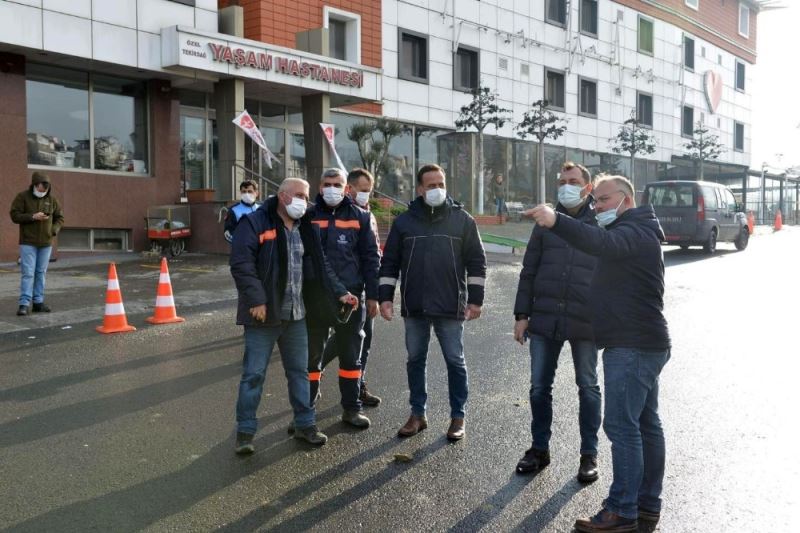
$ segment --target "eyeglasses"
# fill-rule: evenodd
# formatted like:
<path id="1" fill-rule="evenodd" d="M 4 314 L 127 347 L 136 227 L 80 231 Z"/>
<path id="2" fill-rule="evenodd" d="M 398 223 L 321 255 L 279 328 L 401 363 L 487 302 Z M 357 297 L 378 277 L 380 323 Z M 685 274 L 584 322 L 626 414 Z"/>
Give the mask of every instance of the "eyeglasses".
<path id="1" fill-rule="evenodd" d="M 625 192 L 621 190 L 617 190 L 599 197 L 593 197 L 595 203 L 606 203 L 610 200 L 613 195 L 617 193 L 621 193 L 625 194 Z"/>

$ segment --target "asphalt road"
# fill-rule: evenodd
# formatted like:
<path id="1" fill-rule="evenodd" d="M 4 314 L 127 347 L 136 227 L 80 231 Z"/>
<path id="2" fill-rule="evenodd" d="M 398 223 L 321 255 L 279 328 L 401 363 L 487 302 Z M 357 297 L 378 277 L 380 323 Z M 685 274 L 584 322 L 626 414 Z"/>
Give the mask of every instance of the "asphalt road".
<path id="1" fill-rule="evenodd" d="M 9 327 L 0 337 L 0 527 L 10 531 L 366 531 L 570 531 L 575 518 L 597 511 L 610 483 L 609 442 L 601 435 L 601 480 L 586 487 L 574 480 L 578 457 L 577 396 L 568 352 L 562 355 L 555 391 L 553 463 L 537 476 L 516 476 L 513 467 L 529 443 L 529 352 L 511 339 L 511 308 L 521 258 L 495 255 L 490 266 L 484 317 L 466 326 L 466 349 L 471 379 L 466 440 L 452 445 L 444 439 L 448 416 L 445 367 L 437 345 L 431 350 L 429 374 L 430 429 L 405 441 L 394 436 L 408 413 L 402 321 L 379 322 L 368 374 L 369 388 L 385 399 L 379 408 L 368 410 L 374 426 L 364 432 L 345 428 L 339 421 L 338 392 L 333 371 L 323 382 L 318 424 L 332 439 L 317 450 L 288 438 L 285 429 L 291 418 L 279 357 L 270 365 L 254 455 L 243 459 L 233 455 L 233 412 L 242 352 L 241 331 L 233 323 L 234 304 L 224 266 L 202 266 L 204 272 L 173 274 L 173 285 L 186 323 L 159 327 L 143 326 L 135 333 L 105 337 L 94 332 L 95 322 L 76 320 L 68 330 L 54 318 L 39 328 L 2 316 Z M 800 230 L 754 238 L 742 254 L 725 245 L 715 257 L 667 248 L 667 313 L 674 341 L 673 357 L 662 374 L 661 409 L 667 436 L 668 458 L 661 531 L 783 532 L 792 530 L 800 503 L 794 483 L 800 474 L 795 445 L 798 440 L 796 386 L 799 367 L 793 327 L 797 327 L 798 297 L 793 259 L 800 243 Z M 69 282 L 53 291 L 53 300 L 68 304 Z M 140 326 L 147 310 L 136 307 L 128 319 Z M 395 453 L 413 456 L 409 463 L 394 462 Z M 91 282 L 92 300 L 102 282 Z"/>

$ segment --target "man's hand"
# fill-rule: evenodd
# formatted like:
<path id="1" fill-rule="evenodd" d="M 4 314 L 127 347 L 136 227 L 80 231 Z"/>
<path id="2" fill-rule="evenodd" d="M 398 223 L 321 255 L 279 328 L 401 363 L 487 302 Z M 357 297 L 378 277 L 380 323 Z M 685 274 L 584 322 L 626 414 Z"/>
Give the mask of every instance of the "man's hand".
<path id="1" fill-rule="evenodd" d="M 540 226 L 547 228 L 551 228 L 555 225 L 556 219 L 556 213 L 552 208 L 546 205 L 540 205 L 530 210 L 525 212 L 525 215 L 531 218 Z"/>
<path id="2" fill-rule="evenodd" d="M 349 304 L 354 308 L 358 306 L 359 300 L 357 297 L 349 293 L 347 293 L 339 298 L 339 301 L 344 304 Z"/>
<path id="3" fill-rule="evenodd" d="M 387 321 L 391 321 L 393 317 L 393 302 L 387 301 L 380 304 L 380 312 L 382 317 Z"/>
<path id="4" fill-rule="evenodd" d="M 33 213 L 32 218 L 35 222 L 36 221 L 46 220 L 49 216 L 42 212 L 38 212 L 34 214 Z"/>
<path id="5" fill-rule="evenodd" d="M 476 319 L 480 317 L 482 312 L 481 306 L 473 304 L 469 304 L 465 312 L 465 319 L 468 321 Z"/>
<path id="6" fill-rule="evenodd" d="M 367 300 L 366 303 L 367 316 L 370 318 L 374 318 L 378 315 L 379 309 L 379 305 L 377 300 Z"/>
<path id="7" fill-rule="evenodd" d="M 253 307 L 249 309 L 250 314 L 256 321 L 265 322 L 266 320 L 267 308 L 265 304 Z"/>
<path id="8" fill-rule="evenodd" d="M 526 339 L 525 331 L 527 331 L 529 324 L 529 319 L 522 319 L 515 322 L 514 331 L 514 337 L 515 341 L 524 346 Z"/>

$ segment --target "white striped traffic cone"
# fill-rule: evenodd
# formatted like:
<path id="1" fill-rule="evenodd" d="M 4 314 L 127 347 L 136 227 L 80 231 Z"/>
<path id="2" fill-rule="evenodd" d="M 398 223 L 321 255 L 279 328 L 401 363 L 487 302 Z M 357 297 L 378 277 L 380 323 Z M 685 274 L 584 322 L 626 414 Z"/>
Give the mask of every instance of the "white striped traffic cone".
<path id="1" fill-rule="evenodd" d="M 127 321 L 115 265 L 112 261 L 109 268 L 104 317 L 102 326 L 97 326 L 96 331 L 106 334 L 135 331 L 136 328 L 128 324 Z"/>
<path id="2" fill-rule="evenodd" d="M 161 268 L 157 293 L 154 315 L 145 319 L 152 324 L 163 324 L 180 322 L 184 322 L 185 319 L 177 316 L 173 296 L 166 258 L 162 256 Z"/>

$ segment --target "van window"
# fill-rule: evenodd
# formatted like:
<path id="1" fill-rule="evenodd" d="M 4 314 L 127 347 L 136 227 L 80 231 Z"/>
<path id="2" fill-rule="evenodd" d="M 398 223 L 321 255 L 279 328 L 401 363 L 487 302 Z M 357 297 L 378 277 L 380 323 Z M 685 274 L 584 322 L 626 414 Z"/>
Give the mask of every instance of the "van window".
<path id="1" fill-rule="evenodd" d="M 648 187 L 648 203 L 656 207 L 689 207 L 694 206 L 693 185 L 689 184 L 665 184 L 663 185 L 652 185 Z"/>
<path id="2" fill-rule="evenodd" d="M 715 188 L 709 187 L 700 187 L 704 198 L 705 208 L 708 209 L 718 209 L 718 202 Z"/>

